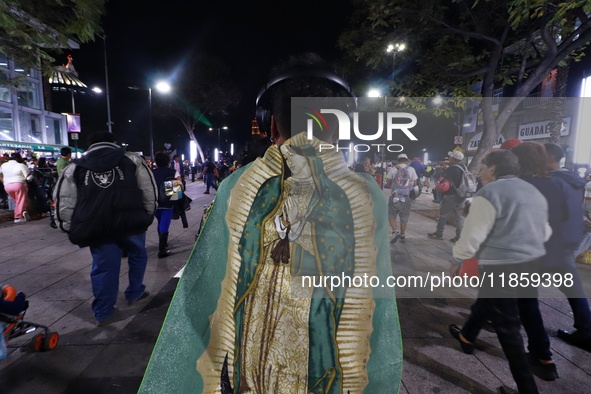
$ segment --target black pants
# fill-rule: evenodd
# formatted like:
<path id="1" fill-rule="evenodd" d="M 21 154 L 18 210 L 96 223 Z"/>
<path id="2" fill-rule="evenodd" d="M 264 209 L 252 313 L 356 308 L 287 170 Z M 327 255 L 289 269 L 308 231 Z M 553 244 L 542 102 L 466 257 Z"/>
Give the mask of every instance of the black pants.
<path id="1" fill-rule="evenodd" d="M 520 331 L 521 325 L 517 298 L 518 290 L 509 286 L 505 282 L 505 287 L 496 286 L 492 289 L 489 281 L 485 281 L 479 292 L 479 296 L 472 308 L 470 316 L 463 326 L 461 332 L 467 341 L 474 342 L 487 320 L 491 320 L 504 353 L 509 363 L 511 372 L 520 393 L 535 394 L 538 390 L 529 365 Z M 502 267 L 488 268 L 482 269 L 483 270 L 494 275 L 512 270 L 506 270 Z"/>

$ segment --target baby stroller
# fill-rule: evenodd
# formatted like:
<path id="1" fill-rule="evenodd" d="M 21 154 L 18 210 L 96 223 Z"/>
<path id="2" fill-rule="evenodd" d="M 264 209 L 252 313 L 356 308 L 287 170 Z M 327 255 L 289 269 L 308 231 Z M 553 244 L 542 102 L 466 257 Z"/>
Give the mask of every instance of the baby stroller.
<path id="1" fill-rule="evenodd" d="M 21 292 L 17 292 L 13 286 L 6 285 L 1 288 L 2 292 L 0 296 L 0 326 L 3 332 L 3 337 L 0 337 L 0 359 L 6 358 L 6 344 L 12 339 L 30 333 L 35 332 L 38 328 L 43 330 L 35 335 L 32 339 L 29 346 L 32 351 L 47 351 L 52 350 L 57 346 L 59 339 L 59 334 L 56 332 L 51 332 L 48 327 L 36 323 L 30 322 L 24 320 L 25 313 L 28 307 L 28 302 L 25 295 Z"/>

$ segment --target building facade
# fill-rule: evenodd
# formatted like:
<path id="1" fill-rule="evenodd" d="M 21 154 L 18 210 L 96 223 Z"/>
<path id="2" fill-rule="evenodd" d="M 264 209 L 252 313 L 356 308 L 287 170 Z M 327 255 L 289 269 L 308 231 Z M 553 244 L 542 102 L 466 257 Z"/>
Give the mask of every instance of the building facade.
<path id="1" fill-rule="evenodd" d="M 34 155 L 53 156 L 59 153 L 60 148 L 68 145 L 68 138 L 65 115 L 51 112 L 45 110 L 42 75 L 40 71 L 35 69 L 25 69 L 0 53 L 0 153 L 10 153 L 17 150 L 28 156 Z"/>
<path id="2" fill-rule="evenodd" d="M 580 92 L 581 78 L 577 75 L 571 75 L 569 83 L 569 91 L 570 97 L 555 97 L 555 84 L 557 70 L 553 70 L 537 89 L 530 96 L 522 98 L 523 100 L 509 118 L 500 132 L 493 149 L 498 149 L 505 140 L 517 138 L 523 141 L 532 141 L 543 143 L 550 141 L 550 127 L 556 116 L 557 108 L 560 108 L 562 123 L 561 133 L 557 142 L 565 152 L 565 158 L 563 165 L 572 168 L 580 166 L 587 166 L 591 158 L 591 150 L 587 147 L 587 154 L 584 160 L 575 158 L 575 149 L 578 145 L 577 138 L 582 133 L 589 133 L 581 122 L 581 105 L 587 101 Z M 474 155 L 479 145 L 483 127 L 482 115 L 480 109 L 480 99 L 474 99 L 464 108 L 462 150 L 467 153 L 469 162 Z M 493 99 L 493 115 L 497 115 L 504 99 L 505 89 L 496 90 Z"/>

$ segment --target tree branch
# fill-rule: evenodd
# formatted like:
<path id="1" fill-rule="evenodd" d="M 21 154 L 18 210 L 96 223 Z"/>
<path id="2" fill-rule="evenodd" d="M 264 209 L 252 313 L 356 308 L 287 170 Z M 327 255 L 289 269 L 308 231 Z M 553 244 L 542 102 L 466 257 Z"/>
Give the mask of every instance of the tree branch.
<path id="1" fill-rule="evenodd" d="M 450 72 L 445 69 L 445 68 L 441 67 L 441 69 L 445 71 L 449 76 L 462 79 L 469 78 L 483 74 L 489 71 L 490 66 L 486 66 L 488 67 L 482 67 L 482 68 L 467 72 Z"/>
<path id="2" fill-rule="evenodd" d="M 545 22 L 545 23 L 542 29 L 541 30 L 541 35 L 544 42 L 547 46 L 551 55 L 555 55 L 557 51 L 557 47 L 554 38 L 552 35 L 550 30 L 551 26 L 548 25 L 548 21 L 549 22 L 547 17 L 544 18 Z"/>
<path id="3" fill-rule="evenodd" d="M 473 38 L 478 40 L 490 42 L 496 45 L 500 45 L 502 43 L 494 37 L 489 36 L 479 33 L 471 31 L 464 30 L 453 26 L 446 22 L 435 18 L 431 16 L 427 16 L 430 20 L 438 24 L 442 25 L 446 27 L 445 31 L 453 32 L 465 37 L 469 38 Z"/>
<path id="4" fill-rule="evenodd" d="M 518 72 L 517 79 L 518 84 L 522 81 L 525 74 L 527 61 L 528 61 L 528 55 L 527 42 L 531 42 L 533 34 L 531 29 L 532 28 L 528 29 L 528 33 L 523 50 L 522 58 L 520 68 Z"/>

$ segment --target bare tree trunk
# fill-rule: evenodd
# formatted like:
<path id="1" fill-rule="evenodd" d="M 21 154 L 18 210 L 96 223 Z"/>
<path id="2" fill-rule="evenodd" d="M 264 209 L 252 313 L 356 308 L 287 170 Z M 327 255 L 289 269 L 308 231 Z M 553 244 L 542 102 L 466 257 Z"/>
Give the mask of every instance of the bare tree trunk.
<path id="1" fill-rule="evenodd" d="M 564 105 L 566 101 L 565 95 L 566 91 L 566 87 L 568 80 L 568 76 L 570 67 L 567 64 L 567 66 L 559 68 L 557 72 L 555 90 L 553 93 L 553 97 L 549 103 L 549 107 L 548 109 L 551 115 L 551 121 L 549 125 L 550 135 L 550 142 L 558 143 L 561 135 L 562 126 L 563 122 L 563 118 L 565 115 Z"/>
<path id="2" fill-rule="evenodd" d="M 198 152 L 201 159 L 201 162 L 204 162 L 205 160 L 204 154 L 201 147 L 196 138 L 193 130 L 188 130 L 188 134 L 189 134 L 191 140 L 195 142 L 197 149 Z"/>
<path id="3" fill-rule="evenodd" d="M 562 120 L 565 115 L 564 105 L 566 101 L 566 90 L 570 68 L 570 64 L 567 63 L 564 67 L 558 67 L 556 77 L 556 83 L 552 93 L 553 98 L 550 103 L 551 122 L 549 126 L 550 128 L 550 142 L 558 143 L 560 138 L 562 127 Z M 569 15 L 572 17 L 570 22 L 565 25 L 561 34 L 568 36 L 574 31 L 575 25 L 575 15 Z"/>

